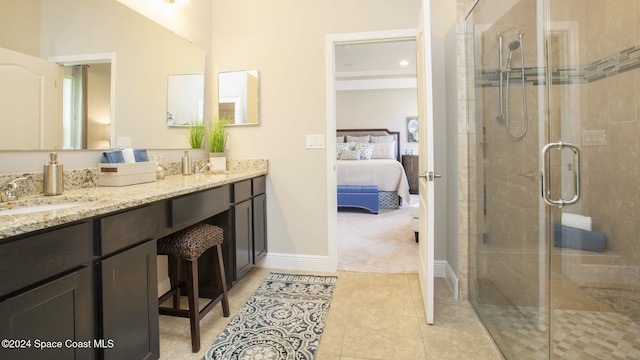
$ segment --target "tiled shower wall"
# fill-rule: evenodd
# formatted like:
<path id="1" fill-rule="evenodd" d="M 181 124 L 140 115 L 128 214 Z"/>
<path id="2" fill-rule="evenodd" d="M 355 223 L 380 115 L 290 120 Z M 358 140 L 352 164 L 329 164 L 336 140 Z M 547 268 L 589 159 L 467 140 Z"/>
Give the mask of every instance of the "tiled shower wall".
<path id="1" fill-rule="evenodd" d="M 578 70 L 584 73 L 577 91 L 579 98 L 579 113 L 571 119 L 563 118 L 563 122 L 569 121 L 572 128 L 573 140 L 581 144 L 583 160 L 583 198 L 576 208 L 568 207 L 564 211 L 577 212 L 591 216 L 594 230 L 604 233 L 607 240 L 606 250 L 609 256 L 592 256 L 580 262 L 597 265 L 600 270 L 590 275 L 590 281 L 624 283 L 638 283 L 640 279 L 640 244 L 637 240 L 640 233 L 640 194 L 637 190 L 640 173 L 640 0 L 586 1 L 572 0 L 560 3 L 552 2 L 551 22 L 578 22 L 580 66 Z M 604 142 L 591 142 L 588 137 L 595 133 L 604 135 Z"/>

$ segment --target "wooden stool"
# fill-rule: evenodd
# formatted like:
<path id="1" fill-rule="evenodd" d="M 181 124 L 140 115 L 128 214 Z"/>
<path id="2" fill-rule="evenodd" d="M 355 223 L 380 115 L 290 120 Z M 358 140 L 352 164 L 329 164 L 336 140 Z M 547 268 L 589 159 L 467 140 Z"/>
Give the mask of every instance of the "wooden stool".
<path id="1" fill-rule="evenodd" d="M 161 304 L 173 295 L 173 308 L 159 306 L 159 313 L 163 315 L 186 317 L 190 319 L 192 350 L 196 354 L 200 349 L 200 331 L 199 322 L 218 302 L 222 301 L 223 314 L 226 318 L 230 316 L 227 288 L 221 245 L 223 241 L 223 230 L 215 225 L 200 223 L 157 240 L 157 246 L 159 255 L 168 255 L 174 263 L 170 276 L 171 280 L 171 290 L 158 299 Z M 205 251 L 211 247 L 215 249 L 214 264 L 214 271 L 219 293 L 211 299 L 201 311 L 198 305 L 199 293 L 197 260 Z M 180 288 L 179 283 L 182 264 L 186 265 L 186 288 L 188 300 L 188 310 L 180 309 Z"/>

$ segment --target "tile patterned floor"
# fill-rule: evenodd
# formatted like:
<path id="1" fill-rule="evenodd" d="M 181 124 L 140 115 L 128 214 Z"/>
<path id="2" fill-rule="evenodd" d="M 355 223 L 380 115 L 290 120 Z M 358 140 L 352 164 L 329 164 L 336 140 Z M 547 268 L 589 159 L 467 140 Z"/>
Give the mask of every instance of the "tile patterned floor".
<path id="1" fill-rule="evenodd" d="M 476 359 L 489 360 L 502 358 L 478 319 L 469 302 L 453 299 L 445 281 L 436 278 L 435 295 L 435 325 L 427 325 L 424 313 L 417 274 L 396 274 L 339 272 L 335 273 L 313 273 L 320 275 L 338 275 L 338 281 L 316 360 L 371 360 Z M 231 318 L 222 318 L 219 304 L 201 322 L 201 338 L 202 348 L 199 354 L 191 353 L 188 319 L 164 316 L 160 316 L 160 348 L 161 359 L 181 360 L 202 358 L 207 349 L 262 282 L 270 270 L 257 268 L 252 271 L 230 291 Z"/>
<path id="2" fill-rule="evenodd" d="M 553 311 L 554 324 L 552 329 L 553 353 L 553 359 L 640 359 L 640 325 L 625 315 L 615 312 L 558 309 Z M 486 323 L 502 345 L 504 350 L 508 352 L 508 357 L 518 359 L 547 359 L 549 350 L 547 342 L 548 332 L 539 330 L 533 320 L 538 316 L 538 309 L 534 308 L 490 305 L 482 305 L 480 310 L 491 323 Z"/>

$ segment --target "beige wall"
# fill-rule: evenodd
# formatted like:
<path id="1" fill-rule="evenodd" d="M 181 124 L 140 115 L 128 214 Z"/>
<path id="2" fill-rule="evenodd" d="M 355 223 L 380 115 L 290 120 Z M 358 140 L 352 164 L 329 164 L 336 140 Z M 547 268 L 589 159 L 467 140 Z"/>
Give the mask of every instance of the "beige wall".
<path id="1" fill-rule="evenodd" d="M 258 69 L 260 73 L 260 126 L 233 128 L 230 135 L 230 156 L 237 158 L 269 158 L 268 197 L 268 233 L 270 254 L 327 256 L 327 181 L 326 150 L 305 150 L 305 134 L 326 134 L 326 111 L 325 36 L 329 34 L 351 33 L 380 30 L 416 28 L 420 2 L 417 0 L 388 1 L 354 0 L 350 1 L 328 0 L 261 2 L 242 0 L 218 2 L 214 5 L 213 28 L 213 49 L 221 49 L 213 54 L 214 71 Z"/>
<path id="2" fill-rule="evenodd" d="M 407 117 L 417 117 L 417 89 L 381 89 L 379 90 L 369 90 L 337 91 L 336 96 L 336 129 L 361 129 L 384 128 L 394 131 L 400 131 L 400 151 L 403 155 L 406 150 L 418 151 L 417 143 L 407 143 Z"/>

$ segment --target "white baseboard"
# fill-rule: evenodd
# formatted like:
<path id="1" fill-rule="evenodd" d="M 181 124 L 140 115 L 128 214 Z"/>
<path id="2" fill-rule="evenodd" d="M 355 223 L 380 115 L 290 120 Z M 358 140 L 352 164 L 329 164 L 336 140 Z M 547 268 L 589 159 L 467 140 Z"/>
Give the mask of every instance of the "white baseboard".
<path id="1" fill-rule="evenodd" d="M 167 277 L 163 279 L 161 279 L 158 283 L 158 295 L 159 297 L 163 295 L 168 292 L 171 288 L 171 284 L 170 279 L 171 278 Z"/>
<path id="2" fill-rule="evenodd" d="M 452 268 L 449 265 L 447 261 L 446 263 L 446 267 L 445 280 L 446 280 L 449 287 L 452 292 L 454 299 L 458 299 L 459 293 L 458 288 L 459 290 L 459 280 Z"/>
<path id="3" fill-rule="evenodd" d="M 273 253 L 269 252 L 261 262 L 257 264 L 258 267 L 288 270 L 305 270 L 310 271 L 333 272 L 337 270 L 329 265 L 328 256 L 301 255 L 297 254 Z"/>
<path id="4" fill-rule="evenodd" d="M 434 260 L 434 277 L 445 278 L 446 267 L 448 266 L 446 260 Z"/>

